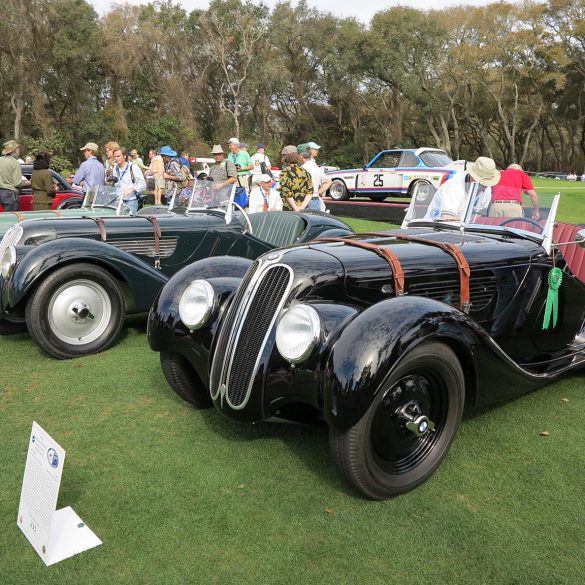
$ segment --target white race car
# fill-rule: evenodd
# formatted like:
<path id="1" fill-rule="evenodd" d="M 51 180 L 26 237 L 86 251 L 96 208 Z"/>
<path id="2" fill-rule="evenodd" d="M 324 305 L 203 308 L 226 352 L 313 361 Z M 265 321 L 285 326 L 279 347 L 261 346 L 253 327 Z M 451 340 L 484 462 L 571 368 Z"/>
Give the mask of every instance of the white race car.
<path id="1" fill-rule="evenodd" d="M 391 195 L 416 196 L 419 201 L 426 201 L 433 196 L 437 188 L 453 174 L 464 169 L 464 161 L 453 161 L 444 150 L 430 148 L 383 150 L 361 169 L 338 170 L 325 173 L 333 181 L 328 193 L 335 202 L 347 200 L 354 195 L 364 195 L 375 201 L 380 201 Z"/>

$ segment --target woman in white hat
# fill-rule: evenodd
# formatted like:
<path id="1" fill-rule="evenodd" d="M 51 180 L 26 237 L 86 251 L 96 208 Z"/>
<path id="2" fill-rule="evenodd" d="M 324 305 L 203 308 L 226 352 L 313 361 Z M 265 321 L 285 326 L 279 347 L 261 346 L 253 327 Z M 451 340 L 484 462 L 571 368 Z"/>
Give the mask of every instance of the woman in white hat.
<path id="1" fill-rule="evenodd" d="M 257 185 L 250 192 L 248 213 L 250 214 L 259 212 L 280 211 L 283 209 L 283 203 L 278 191 L 272 187 L 274 179 L 267 174 L 262 174 L 254 181 Z"/>

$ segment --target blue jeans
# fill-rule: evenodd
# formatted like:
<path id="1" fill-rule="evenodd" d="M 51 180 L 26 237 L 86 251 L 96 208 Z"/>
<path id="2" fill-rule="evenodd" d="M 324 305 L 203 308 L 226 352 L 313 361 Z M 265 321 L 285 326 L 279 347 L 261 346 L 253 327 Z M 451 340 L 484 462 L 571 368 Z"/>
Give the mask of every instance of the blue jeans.
<path id="1" fill-rule="evenodd" d="M 17 191 L 6 189 L 0 189 L 0 203 L 3 207 L 5 212 L 15 211 L 19 211 L 19 196 Z"/>
<path id="2" fill-rule="evenodd" d="M 315 211 L 319 211 L 321 210 L 320 199 L 319 197 L 313 197 L 307 206 L 307 209 Z"/>
<path id="3" fill-rule="evenodd" d="M 130 215 L 135 215 L 138 211 L 138 200 L 136 197 L 135 199 L 129 200 L 124 200 L 124 205 L 128 206 L 130 210 Z"/>

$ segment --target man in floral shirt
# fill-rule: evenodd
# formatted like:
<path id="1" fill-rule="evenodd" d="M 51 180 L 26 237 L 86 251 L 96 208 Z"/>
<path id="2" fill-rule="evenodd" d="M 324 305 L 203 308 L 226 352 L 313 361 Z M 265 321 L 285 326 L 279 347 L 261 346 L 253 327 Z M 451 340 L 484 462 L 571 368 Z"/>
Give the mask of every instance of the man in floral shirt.
<path id="1" fill-rule="evenodd" d="M 307 170 L 302 167 L 303 160 L 297 152 L 296 146 L 288 145 L 281 150 L 283 170 L 280 175 L 280 192 L 283 203 L 283 210 L 293 211 L 297 212 L 305 210 L 311 201 L 313 193 L 313 186 L 311 176 Z"/>

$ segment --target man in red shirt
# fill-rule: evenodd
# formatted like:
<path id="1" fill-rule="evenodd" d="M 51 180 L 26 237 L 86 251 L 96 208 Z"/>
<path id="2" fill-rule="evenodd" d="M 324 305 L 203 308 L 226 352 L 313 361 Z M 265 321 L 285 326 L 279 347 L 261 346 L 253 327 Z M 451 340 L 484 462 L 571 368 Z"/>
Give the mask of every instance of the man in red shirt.
<path id="1" fill-rule="evenodd" d="M 530 178 L 522 169 L 520 165 L 516 164 L 510 164 L 506 170 L 500 172 L 501 178 L 497 185 L 492 187 L 492 201 L 489 212 L 489 217 L 523 217 L 522 202 L 522 192 L 524 192 L 531 198 L 534 209 L 531 217 L 536 220 L 540 219 L 539 208 L 539 201 Z"/>

